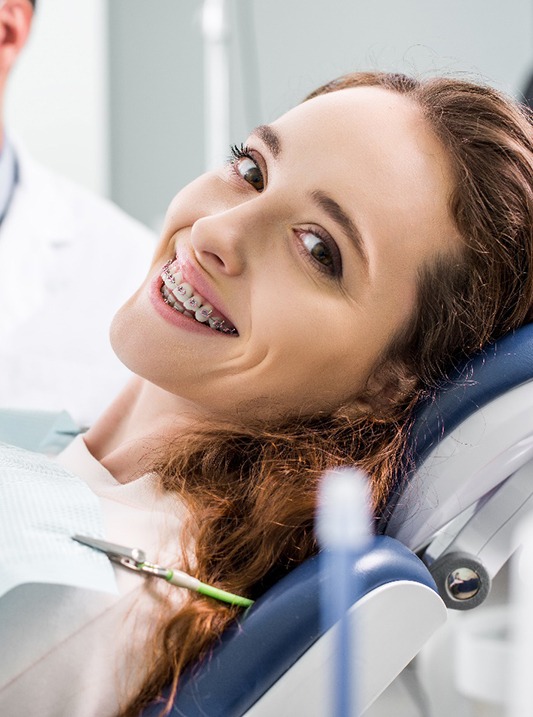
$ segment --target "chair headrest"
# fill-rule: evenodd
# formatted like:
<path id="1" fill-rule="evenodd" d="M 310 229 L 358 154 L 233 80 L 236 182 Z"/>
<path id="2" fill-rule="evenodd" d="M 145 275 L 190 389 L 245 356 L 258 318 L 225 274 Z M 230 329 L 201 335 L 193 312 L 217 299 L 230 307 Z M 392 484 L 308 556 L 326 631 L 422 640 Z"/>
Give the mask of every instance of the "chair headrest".
<path id="1" fill-rule="evenodd" d="M 415 469 L 408 476 L 400 475 L 397 486 L 392 492 L 388 505 L 379 523 L 378 532 L 388 532 L 391 522 L 398 522 L 398 511 L 404 511 L 410 482 L 441 442 L 461 424 L 491 402 L 515 388 L 533 380 L 533 324 L 527 324 L 492 344 L 466 362 L 442 385 L 430 399 L 420 404 L 410 435 L 410 451 Z"/>
<path id="2" fill-rule="evenodd" d="M 441 386 L 436 395 L 419 407 L 410 438 L 411 449 L 416 465 L 420 465 L 435 445 L 446 435 L 477 410 L 507 391 L 533 379 L 533 324 L 527 324 L 486 348 L 468 361 Z"/>

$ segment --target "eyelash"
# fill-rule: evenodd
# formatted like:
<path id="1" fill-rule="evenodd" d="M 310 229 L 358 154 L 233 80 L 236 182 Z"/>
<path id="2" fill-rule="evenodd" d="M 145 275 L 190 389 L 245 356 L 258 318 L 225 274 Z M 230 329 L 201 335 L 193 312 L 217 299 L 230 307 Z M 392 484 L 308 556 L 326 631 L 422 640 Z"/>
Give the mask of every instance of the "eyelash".
<path id="1" fill-rule="evenodd" d="M 235 167 L 237 161 L 244 158 L 248 158 L 255 162 L 252 156 L 249 148 L 242 143 L 239 145 L 232 145 L 230 148 L 230 155 L 228 158 L 228 162 Z"/>
<path id="2" fill-rule="evenodd" d="M 327 246 L 333 258 L 333 267 L 330 269 L 316 260 L 300 240 L 302 256 L 311 264 L 311 266 L 321 274 L 331 279 L 338 280 L 342 277 L 342 264 L 340 252 L 335 242 L 327 233 L 323 232 L 316 228 L 304 228 L 296 231 L 297 234 L 311 234 L 315 236 Z M 245 181 L 239 172 L 237 166 L 240 159 L 248 158 L 257 165 L 258 164 L 251 151 L 247 146 L 242 143 L 239 145 L 232 145 L 230 148 L 230 155 L 228 158 L 228 162 L 236 175 L 239 179 Z"/>

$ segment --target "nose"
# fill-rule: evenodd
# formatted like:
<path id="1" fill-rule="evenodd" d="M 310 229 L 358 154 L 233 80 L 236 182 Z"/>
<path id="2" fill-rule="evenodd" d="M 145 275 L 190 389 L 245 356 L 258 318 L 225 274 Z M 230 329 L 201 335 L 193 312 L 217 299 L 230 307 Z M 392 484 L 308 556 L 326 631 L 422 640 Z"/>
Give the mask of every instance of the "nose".
<path id="1" fill-rule="evenodd" d="M 247 202 L 237 206 L 197 219 L 193 225 L 191 233 L 191 243 L 198 261 L 208 270 L 212 270 L 231 276 L 236 276 L 242 274 L 253 257 L 264 251 L 268 243 L 267 235 L 272 228 L 265 212 L 257 211 L 256 207 L 251 206 L 254 202 Z"/>

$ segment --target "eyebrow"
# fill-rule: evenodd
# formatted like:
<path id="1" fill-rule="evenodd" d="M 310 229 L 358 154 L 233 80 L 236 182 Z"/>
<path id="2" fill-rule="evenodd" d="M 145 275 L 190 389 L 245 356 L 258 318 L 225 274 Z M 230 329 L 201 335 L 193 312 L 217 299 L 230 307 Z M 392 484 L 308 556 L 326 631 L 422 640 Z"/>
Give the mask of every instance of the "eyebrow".
<path id="1" fill-rule="evenodd" d="M 258 136 L 267 146 L 275 159 L 277 159 L 281 152 L 281 143 L 279 135 L 273 128 L 268 125 L 261 125 L 252 130 L 252 135 Z"/>
<path id="2" fill-rule="evenodd" d="M 340 228 L 354 246 L 364 264 L 366 269 L 368 269 L 369 259 L 361 233 L 353 221 L 342 207 L 332 198 L 321 190 L 316 190 L 311 193 L 311 197 L 315 204 L 325 212 Z M 261 125 L 252 130 L 252 135 L 258 136 L 265 144 L 270 151 L 274 159 L 278 158 L 282 151 L 282 145 L 280 137 L 277 131 L 269 125 Z"/>

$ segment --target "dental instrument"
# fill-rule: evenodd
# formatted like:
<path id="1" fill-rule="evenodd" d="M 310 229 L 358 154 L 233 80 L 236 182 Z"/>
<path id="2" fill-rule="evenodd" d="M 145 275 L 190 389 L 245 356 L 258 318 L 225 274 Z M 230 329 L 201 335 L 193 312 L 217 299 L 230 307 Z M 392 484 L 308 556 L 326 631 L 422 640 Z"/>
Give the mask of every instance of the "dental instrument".
<path id="1" fill-rule="evenodd" d="M 153 577 L 162 578 L 173 585 L 187 589 L 229 604 L 247 608 L 251 606 L 254 601 L 244 597 L 236 595 L 207 584 L 182 571 L 164 567 L 147 560 L 144 551 L 138 548 L 130 548 L 95 538 L 76 534 L 72 536 L 72 539 L 82 544 L 105 553 L 110 560 L 128 569 Z"/>

